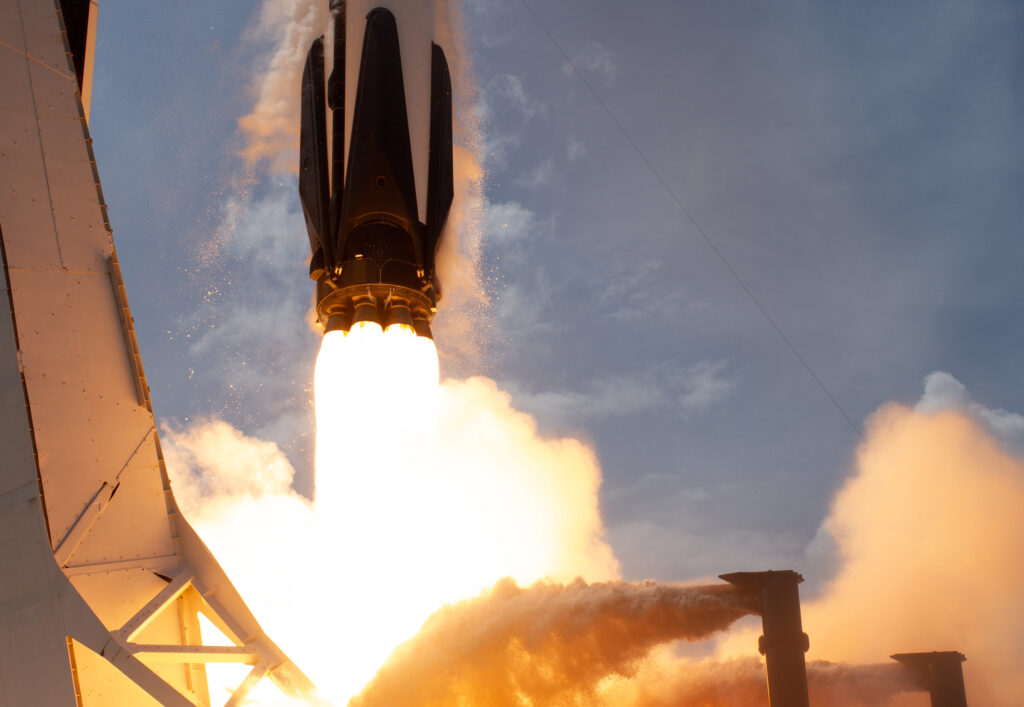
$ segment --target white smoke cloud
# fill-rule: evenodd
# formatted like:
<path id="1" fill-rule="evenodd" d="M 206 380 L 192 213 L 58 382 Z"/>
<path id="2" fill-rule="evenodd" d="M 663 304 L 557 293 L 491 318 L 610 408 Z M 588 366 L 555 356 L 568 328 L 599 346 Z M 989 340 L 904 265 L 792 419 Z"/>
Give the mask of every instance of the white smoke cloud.
<path id="1" fill-rule="evenodd" d="M 543 439 L 533 419 L 511 407 L 509 397 L 487 378 L 445 381 L 435 404 L 397 385 L 390 394 L 380 386 L 364 386 L 362 395 L 351 377 L 374 382 L 389 374 L 387 361 L 371 359 L 353 370 L 333 366 L 352 416 L 364 412 L 361 426 L 322 419 L 320 432 L 339 452 L 318 466 L 317 501 L 311 504 L 293 489 L 294 471 L 275 444 L 248 437 L 221 420 L 203 421 L 182 429 L 165 426 L 166 458 L 173 489 L 190 521 L 220 561 L 268 633 L 319 686 L 337 699 L 357 692 L 394 648 L 445 602 L 473 594 L 506 575 L 525 583 L 548 577 L 564 582 L 578 576 L 598 581 L 617 577 L 618 563 L 604 538 L 598 502 L 601 476 L 593 451 L 574 439 Z M 388 424 L 374 411 L 402 412 Z"/>
<path id="2" fill-rule="evenodd" d="M 1024 591 L 1024 458 L 1005 443 L 1017 439 L 1020 414 L 990 409 L 972 400 L 966 388 L 948 373 L 937 372 L 926 377 L 924 394 L 915 408 L 885 405 L 868 420 L 867 438 L 857 453 L 857 470 L 837 495 L 823 529 L 838 548 L 838 572 L 819 599 L 804 606 L 805 627 L 811 637 L 812 655 L 858 662 L 884 662 L 890 653 L 958 649 L 968 657 L 964 667 L 970 703 L 1006 707 L 1018 704 L 1024 692 L 1024 673 L 1019 658 L 1024 639 L 1024 614 L 1019 607 Z"/>
<path id="3" fill-rule="evenodd" d="M 246 138 L 246 144 L 240 155 L 251 165 L 266 160 L 273 172 L 295 173 L 297 169 L 297 156 L 299 132 L 299 114 L 298 89 L 305 57 L 313 40 L 325 31 L 327 22 L 327 3 L 321 0 L 264 0 L 256 22 L 249 32 L 250 41 L 274 41 L 274 48 L 263 62 L 265 68 L 255 76 L 251 88 L 254 99 L 254 109 L 239 121 L 239 126 Z"/>
<path id="4" fill-rule="evenodd" d="M 987 428 L 996 438 L 1020 452 L 1024 452 L 1024 415 L 999 408 L 990 408 L 973 401 L 966 387 L 962 383 L 949 373 L 937 370 L 926 377 L 924 383 L 924 394 L 915 407 L 916 411 L 926 414 L 933 414 L 944 411 L 957 411 L 968 415 Z"/>
<path id="5" fill-rule="evenodd" d="M 300 589 L 287 583 L 267 581 L 267 556 L 273 556 L 276 576 L 286 576 L 312 559 L 303 552 L 301 538 L 310 531 L 310 502 L 293 489 L 295 470 L 275 443 L 247 436 L 224 421 L 211 419 L 180 428 L 163 424 L 161 438 L 168 474 L 179 506 L 207 544 L 216 550 L 215 555 L 235 584 L 243 587 L 264 585 L 268 591 L 255 598 L 270 606 L 293 601 Z"/>

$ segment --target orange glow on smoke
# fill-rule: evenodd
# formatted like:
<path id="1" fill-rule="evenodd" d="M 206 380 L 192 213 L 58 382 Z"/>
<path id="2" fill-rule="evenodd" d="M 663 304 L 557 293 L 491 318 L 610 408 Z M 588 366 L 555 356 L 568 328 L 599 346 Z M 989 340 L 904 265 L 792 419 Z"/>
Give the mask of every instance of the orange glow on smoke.
<path id="1" fill-rule="evenodd" d="M 316 499 L 312 504 L 290 488 L 294 472 L 276 445 L 247 437 L 224 422 L 212 421 L 179 432 L 164 430 L 176 496 L 268 633 L 337 707 L 370 686 L 353 704 L 362 707 L 432 707 L 453 704 L 588 704 L 604 707 L 766 705 L 763 666 L 753 652 L 759 630 L 732 632 L 718 644 L 718 660 L 697 661 L 661 644 L 725 627 L 679 624 L 685 629 L 666 634 L 665 610 L 686 611 L 685 593 L 654 585 L 596 584 L 617 577 L 618 567 L 604 539 L 597 501 L 601 474 L 592 451 L 574 439 L 542 439 L 532 418 L 511 408 L 509 396 L 486 378 L 439 381 L 435 346 L 406 329 L 364 324 L 349 334 L 325 335 L 316 370 Z M 805 627 L 812 638 L 812 657 L 883 664 L 889 651 L 956 648 L 967 653 L 968 693 L 995 707 L 1017 705 L 1024 674 L 1015 661 L 1023 625 L 1018 607 L 1024 577 L 1020 563 L 1002 562 L 1024 544 L 1024 464 L 961 414 L 930 415 L 888 406 L 874 416 L 853 477 L 837 497 L 827 525 L 839 544 L 843 567 L 822 597 L 805 602 Z M 921 704 L 921 694 L 888 698 L 894 687 L 870 672 L 870 684 L 843 677 L 844 666 L 809 664 L 813 700 L 836 707 Z M 213 704 L 221 704 L 247 670 L 245 666 L 208 666 Z M 247 704 L 271 707 L 316 704 L 276 697 L 269 680 Z M 936 606 L 959 618 L 956 622 L 936 621 Z M 498 579 L 509 576 L 523 588 L 544 577 L 553 581 L 522 589 Z"/>
<path id="2" fill-rule="evenodd" d="M 494 381 L 480 377 L 440 382 L 435 345 L 406 328 L 364 323 L 349 333 L 331 332 L 324 337 L 314 374 L 317 435 L 315 500 L 311 503 L 290 488 L 294 471 L 276 445 L 249 438 L 222 421 L 211 421 L 180 431 L 164 430 L 176 496 L 267 632 L 335 705 L 344 705 L 372 679 L 397 646 L 416 635 L 429 616 L 446 605 L 476 595 L 506 576 L 525 587 L 541 579 L 602 581 L 618 577 L 618 564 L 604 538 L 598 503 L 600 472 L 594 452 L 576 439 L 542 439 L 532 417 L 516 410 Z M 242 676 L 214 666 L 210 669 L 213 700 L 220 703 Z M 249 705 L 302 704 L 262 694 Z"/>

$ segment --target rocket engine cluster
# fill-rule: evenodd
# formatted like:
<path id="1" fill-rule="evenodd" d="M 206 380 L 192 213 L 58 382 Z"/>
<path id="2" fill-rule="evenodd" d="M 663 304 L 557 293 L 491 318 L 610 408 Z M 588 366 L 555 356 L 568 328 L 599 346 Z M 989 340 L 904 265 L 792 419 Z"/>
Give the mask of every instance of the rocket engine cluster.
<path id="1" fill-rule="evenodd" d="M 325 49 L 323 36 L 314 41 L 309 51 L 302 76 L 299 190 L 312 252 L 310 276 L 316 283 L 316 307 L 319 323 L 328 331 L 347 331 L 359 322 L 376 322 L 384 328 L 396 324 L 412 327 L 419 336 L 431 338 L 430 327 L 441 291 L 435 268 L 435 254 L 445 229 L 454 194 L 452 139 L 452 83 L 444 50 L 427 37 L 411 36 L 424 44 L 429 41 L 429 105 L 407 106 L 406 76 L 426 77 L 419 63 L 427 59 L 426 47 L 400 47 L 401 32 L 394 13 L 383 7 L 373 8 L 367 15 L 350 124 L 346 124 L 346 2 L 334 0 L 330 3 L 333 27 L 333 67 L 325 83 Z M 412 140 L 410 121 L 419 134 L 429 139 Z M 403 59 L 410 63 L 404 72 Z"/>

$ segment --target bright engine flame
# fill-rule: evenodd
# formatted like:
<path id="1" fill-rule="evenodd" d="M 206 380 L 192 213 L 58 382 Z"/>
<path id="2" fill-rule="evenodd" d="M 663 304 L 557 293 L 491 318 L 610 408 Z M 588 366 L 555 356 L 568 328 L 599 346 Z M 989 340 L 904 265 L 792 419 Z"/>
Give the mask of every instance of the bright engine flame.
<path id="1" fill-rule="evenodd" d="M 335 698 L 352 695 L 368 681 L 398 643 L 414 634 L 427 615 L 443 600 L 458 599 L 466 585 L 461 577 L 438 577 L 430 559 L 437 554 L 438 526 L 425 510 L 435 508 L 437 492 L 424 465 L 437 422 L 438 360 L 433 342 L 398 324 L 383 332 L 379 325 L 365 322 L 355 326 L 350 333 L 327 332 L 316 363 L 315 392 L 317 428 L 315 509 L 318 538 L 335 546 L 334 575 L 341 605 L 361 609 L 347 612 L 335 628 L 342 640 L 344 674 L 326 677 L 346 684 L 332 690 L 319 675 L 313 678 Z M 424 580 L 410 585 L 410 575 Z"/>
<path id="2" fill-rule="evenodd" d="M 367 683 L 399 644 L 415 635 L 427 617 L 443 605 L 475 595 L 506 575 L 522 584 L 580 569 L 564 565 L 565 519 L 575 513 L 560 507 L 564 494 L 550 492 L 555 480 L 539 483 L 530 466 L 546 473 L 554 465 L 549 444 L 535 439 L 531 420 L 524 445 L 516 437 L 520 415 L 509 420 L 488 410 L 481 400 L 468 398 L 460 384 L 440 386 L 435 343 L 398 324 L 383 331 L 378 324 L 360 323 L 350 333 L 332 332 L 325 335 L 314 373 L 317 428 L 315 522 L 318 541 L 332 550 L 323 556 L 331 575 L 323 580 L 335 588 L 337 613 L 325 619 L 340 640 L 323 665 L 324 652 L 298 661 L 330 698 L 341 704 Z M 509 466 L 509 447 L 518 457 Z"/>
<path id="3" fill-rule="evenodd" d="M 533 418 L 512 408 L 509 395 L 485 377 L 440 382 L 435 344 L 406 328 L 363 323 L 347 334 L 332 331 L 324 337 L 315 372 L 317 433 L 315 501 L 311 504 L 289 487 L 294 471 L 276 445 L 249 438 L 222 421 L 211 421 L 180 432 L 164 429 L 176 496 L 266 630 L 334 705 L 343 705 L 362 690 L 399 645 L 417 634 L 426 619 L 443 605 L 476 595 L 506 576 L 525 586 L 541 579 L 599 581 L 618 578 L 618 564 L 604 538 L 598 503 L 600 471 L 594 452 L 578 440 L 540 438 Z M 209 673 L 216 702 L 243 678 L 212 665 Z M 262 694 L 245 704 L 296 704 L 271 700 Z"/>

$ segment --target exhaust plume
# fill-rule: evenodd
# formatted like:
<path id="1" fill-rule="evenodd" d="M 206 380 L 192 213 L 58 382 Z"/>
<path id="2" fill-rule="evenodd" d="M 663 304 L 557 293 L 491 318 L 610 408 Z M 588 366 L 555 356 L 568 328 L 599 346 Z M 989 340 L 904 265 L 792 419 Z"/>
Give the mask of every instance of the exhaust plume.
<path id="1" fill-rule="evenodd" d="M 636 664 L 656 645 L 675 640 L 700 640 L 722 630 L 748 612 L 728 593 L 715 589 L 614 582 L 587 585 L 581 579 L 567 585 L 541 583 L 522 589 L 510 580 L 503 580 L 481 597 L 451 605 L 432 615 L 414 639 L 399 648 L 363 693 L 351 704 L 363 707 L 390 705 L 421 707 L 461 704 L 485 704 L 497 707 L 530 704 L 545 705 L 594 704 L 599 697 L 602 681 L 611 676 L 635 674 Z"/>
<path id="2" fill-rule="evenodd" d="M 505 706 L 532 705 L 591 705 L 605 707 L 769 707 L 763 662 L 753 657 L 717 660 L 680 657 L 671 645 L 676 642 L 705 640 L 749 612 L 728 586 L 699 587 L 614 582 L 589 585 L 579 580 L 567 585 L 540 583 L 524 589 L 505 579 L 479 597 L 448 606 L 431 616 L 414 639 L 399 647 L 362 694 L 350 703 L 354 707 L 402 706 L 429 707 L 457 704 Z M 807 664 L 811 703 L 831 707 L 878 707 L 913 687 L 910 677 L 895 664 L 855 666 L 816 661 Z"/>
<path id="3" fill-rule="evenodd" d="M 432 342 L 400 329 L 368 326 L 344 336 L 336 331 L 326 335 L 317 368 L 318 459 L 316 501 L 309 505 L 285 484 L 292 471 L 274 445 L 245 437 L 219 420 L 184 431 L 165 430 L 169 474 L 189 518 L 223 565 L 267 631 L 335 704 L 343 704 L 366 685 L 396 646 L 414 636 L 433 611 L 480 592 L 507 575 L 524 585 L 546 578 L 568 582 L 578 575 L 594 582 L 618 577 L 618 565 L 604 538 L 598 503 L 600 472 L 594 453 L 577 440 L 541 438 L 532 418 L 511 408 L 508 395 L 484 377 L 437 383 L 437 365 Z M 516 592 L 504 584 L 503 598 Z M 548 596 L 541 588 L 526 596 Z M 648 586 L 646 596 L 660 591 Z"/>

